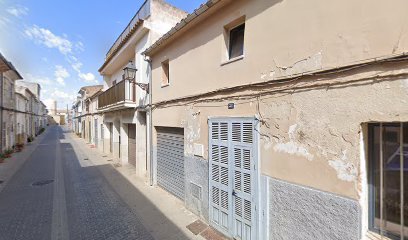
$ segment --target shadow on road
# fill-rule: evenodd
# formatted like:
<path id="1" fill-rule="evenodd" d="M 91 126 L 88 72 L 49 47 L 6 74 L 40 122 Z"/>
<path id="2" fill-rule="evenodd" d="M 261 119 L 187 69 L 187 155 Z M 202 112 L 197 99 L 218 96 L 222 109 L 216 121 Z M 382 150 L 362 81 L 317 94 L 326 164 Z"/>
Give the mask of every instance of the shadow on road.
<path id="1" fill-rule="evenodd" d="M 141 192 L 130 182 L 117 171 L 111 164 L 97 165 L 93 165 L 86 159 L 78 159 L 77 155 L 80 155 L 70 143 L 61 143 L 63 158 L 64 173 L 68 219 L 68 225 L 71 239 L 153 239 L 150 234 L 154 235 L 154 239 L 169 239 L 180 240 L 189 239 L 178 226 L 177 226 L 168 218 Z M 63 132 L 60 132 L 60 139 L 65 139 Z M 103 176 L 109 176 L 109 181 Z"/>

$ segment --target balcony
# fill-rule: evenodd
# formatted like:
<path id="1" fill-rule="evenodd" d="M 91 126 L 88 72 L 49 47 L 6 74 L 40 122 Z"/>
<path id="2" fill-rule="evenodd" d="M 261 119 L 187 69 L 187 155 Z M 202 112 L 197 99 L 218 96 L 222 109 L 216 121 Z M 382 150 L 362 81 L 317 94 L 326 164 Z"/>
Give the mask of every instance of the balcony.
<path id="1" fill-rule="evenodd" d="M 128 108 L 132 108 L 136 107 L 136 87 L 135 83 L 128 80 L 123 80 L 115 85 L 108 89 L 98 96 L 98 110 L 103 112 Z"/>

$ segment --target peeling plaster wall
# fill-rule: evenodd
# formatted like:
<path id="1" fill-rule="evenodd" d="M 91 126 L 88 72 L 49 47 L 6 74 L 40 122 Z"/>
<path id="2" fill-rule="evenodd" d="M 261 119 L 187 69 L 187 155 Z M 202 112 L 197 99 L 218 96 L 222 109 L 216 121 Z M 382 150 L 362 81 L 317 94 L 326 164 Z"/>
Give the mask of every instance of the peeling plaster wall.
<path id="1" fill-rule="evenodd" d="M 185 155 L 190 157 L 194 155 L 194 144 L 204 144 L 204 159 L 208 159 L 208 117 L 241 117 L 256 116 L 261 121 L 260 128 L 260 150 L 261 172 L 268 176 L 333 193 L 358 200 L 361 194 L 360 128 L 362 123 L 377 121 L 389 122 L 394 121 L 408 121 L 408 101 L 407 88 L 400 88 L 407 79 L 393 76 L 393 74 L 408 73 L 408 64 L 389 63 L 383 64 L 344 74 L 338 74 L 319 82 L 315 79 L 288 84 L 288 93 L 277 93 L 249 100 L 230 100 L 208 103 L 186 104 L 186 106 L 177 106 L 155 109 L 153 113 L 153 126 L 183 127 L 185 131 Z M 229 102 L 234 102 L 236 107 L 232 110 L 228 110 L 227 106 Z M 368 81 L 358 82 L 359 78 L 369 77 Z M 289 90 L 300 86 L 305 89 Z M 255 92 L 249 90 L 240 94 Z"/>

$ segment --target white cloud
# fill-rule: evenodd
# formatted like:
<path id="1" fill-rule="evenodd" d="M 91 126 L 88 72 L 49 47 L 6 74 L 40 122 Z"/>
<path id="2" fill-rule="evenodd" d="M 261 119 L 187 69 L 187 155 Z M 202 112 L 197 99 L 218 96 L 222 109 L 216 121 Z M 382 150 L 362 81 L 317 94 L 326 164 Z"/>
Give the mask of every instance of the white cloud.
<path id="1" fill-rule="evenodd" d="M 94 74 L 90 73 L 79 73 L 78 76 L 83 80 L 88 83 L 98 83 L 98 81 L 96 79 Z"/>
<path id="2" fill-rule="evenodd" d="M 75 99 L 75 95 L 70 94 L 63 91 L 59 90 L 55 88 L 53 92 L 51 94 L 52 97 L 58 99 L 71 100 Z"/>
<path id="3" fill-rule="evenodd" d="M 36 25 L 31 26 L 33 27 L 26 28 L 24 32 L 26 36 L 30 39 L 34 40 L 38 44 L 40 44 L 49 48 L 53 48 L 58 49 L 60 53 L 64 55 L 66 60 L 70 64 L 72 68 L 78 75 L 78 77 L 86 83 L 93 83 L 97 84 L 98 82 L 94 74 L 89 72 L 87 73 L 82 72 L 81 67 L 82 69 L 83 63 L 75 56 L 75 52 L 76 53 L 84 51 L 84 44 L 80 41 L 73 44 L 68 38 L 66 34 L 62 34 L 61 36 L 57 36 L 48 29 L 42 28 Z M 56 66 L 55 76 L 57 81 L 60 85 L 65 86 L 65 79 L 70 76 L 66 69 L 56 68 L 59 66 Z"/>
<path id="4" fill-rule="evenodd" d="M 43 45 L 49 48 L 54 48 L 58 49 L 61 53 L 65 55 L 72 52 L 72 46 L 73 44 L 66 38 L 58 36 L 51 32 L 50 30 L 35 25 L 29 28 L 26 28 L 25 33 L 25 34 L 28 38 L 32 39 L 38 43 Z"/>
<path id="5" fill-rule="evenodd" d="M 70 57 L 69 55 L 68 61 L 70 62 L 71 66 L 77 73 L 79 78 L 82 80 L 87 83 L 93 83 L 97 84 L 98 82 L 94 74 L 92 73 L 83 73 L 81 70 L 81 69 L 83 65 L 76 57 L 71 55 Z"/>
<path id="6" fill-rule="evenodd" d="M 80 62 L 76 62 L 71 65 L 74 70 L 79 73 L 81 72 L 81 69 L 83 64 Z"/>
<path id="7" fill-rule="evenodd" d="M 53 105 L 53 101 L 55 100 L 49 98 L 47 100 L 46 98 L 43 102 L 46 106 L 47 109 L 52 109 Z"/>
<path id="8" fill-rule="evenodd" d="M 43 86 L 48 86 L 53 84 L 53 82 L 47 77 L 45 77 L 35 76 L 29 73 L 26 73 L 24 79 L 29 81 L 38 83 L 42 85 Z"/>
<path id="9" fill-rule="evenodd" d="M 11 20 L 8 18 L 4 16 L 0 16 L 0 26 L 7 26 L 10 22 L 11 24 Z"/>
<path id="10" fill-rule="evenodd" d="M 84 45 L 80 40 L 79 43 L 78 41 L 75 45 L 76 50 L 79 52 L 83 52 L 85 50 Z"/>
<path id="11" fill-rule="evenodd" d="M 56 68 L 54 74 L 56 78 L 56 80 L 60 85 L 65 86 L 65 79 L 69 77 L 70 77 L 70 75 L 66 69 L 62 66 L 58 65 L 54 67 Z"/>
<path id="12" fill-rule="evenodd" d="M 20 17 L 28 14 L 29 9 L 27 7 L 21 6 L 12 6 L 14 7 L 10 7 L 6 9 L 7 12 L 12 15 L 16 17 Z"/>

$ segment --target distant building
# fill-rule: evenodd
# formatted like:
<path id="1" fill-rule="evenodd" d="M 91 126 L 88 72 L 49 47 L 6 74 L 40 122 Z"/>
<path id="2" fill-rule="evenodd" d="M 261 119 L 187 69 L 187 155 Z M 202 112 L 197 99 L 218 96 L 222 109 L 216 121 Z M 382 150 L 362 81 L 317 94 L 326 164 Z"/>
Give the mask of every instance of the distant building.
<path id="1" fill-rule="evenodd" d="M 57 109 L 57 101 L 55 100 L 53 100 L 52 106 L 49 110 L 49 116 L 48 114 L 49 124 L 60 125 L 66 125 L 69 113 L 67 109 Z"/>

